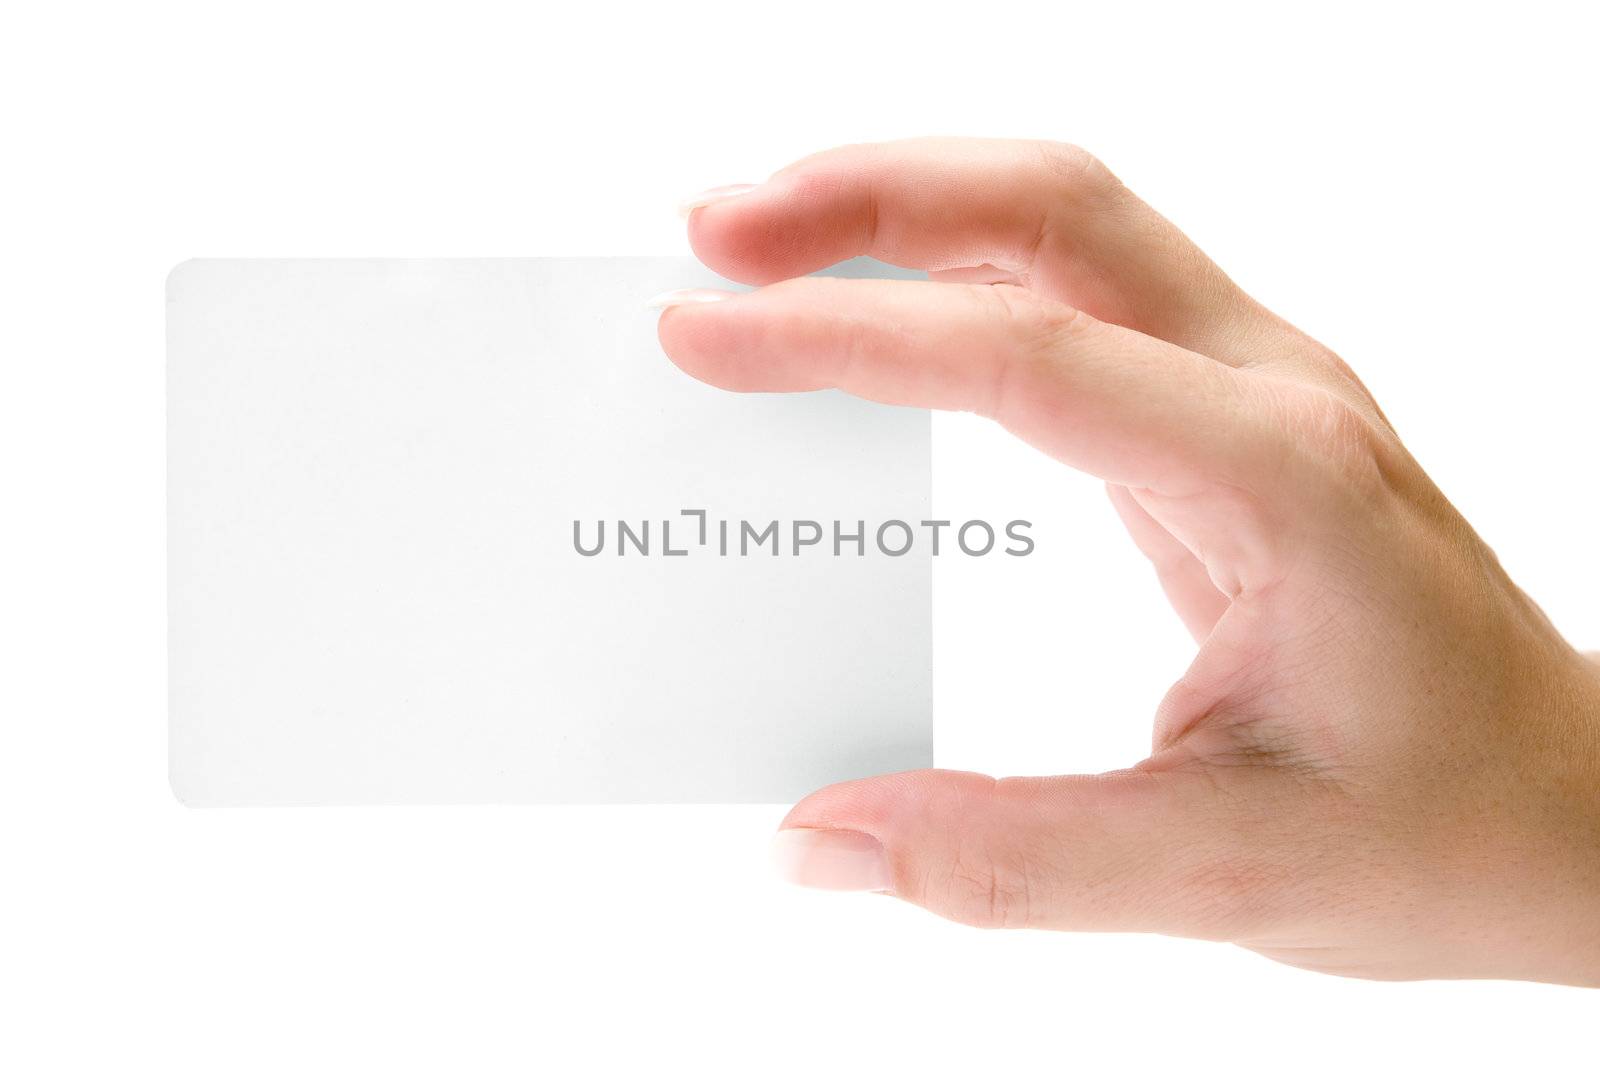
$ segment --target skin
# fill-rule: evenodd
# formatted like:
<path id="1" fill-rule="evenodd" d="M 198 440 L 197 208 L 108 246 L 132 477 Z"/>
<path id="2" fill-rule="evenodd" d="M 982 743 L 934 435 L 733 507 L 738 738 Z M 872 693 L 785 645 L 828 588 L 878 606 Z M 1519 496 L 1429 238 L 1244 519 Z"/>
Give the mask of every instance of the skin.
<path id="1" fill-rule="evenodd" d="M 1111 501 L 1199 645 L 1194 661 L 1155 711 L 1152 754 L 1135 767 L 1096 775 L 1000 779 L 939 769 L 831 785 L 799 802 L 782 824 L 794 849 L 841 860 L 843 875 L 800 880 L 879 890 L 974 926 L 1157 932 L 1233 942 L 1294 966 L 1369 978 L 1502 977 L 1600 985 L 1600 668 L 1566 643 L 1412 458 L 1366 389 L 1339 357 L 1253 301 L 1178 231 L 1080 148 L 1040 142 L 922 140 L 837 149 L 804 159 L 741 195 L 704 197 L 688 219 L 695 254 L 722 275 L 761 289 L 670 302 L 659 323 L 662 346 L 678 367 L 709 384 L 736 391 L 844 390 L 877 401 L 983 414 L 1059 461 L 1104 479 Z M 935 283 L 815 279 L 803 275 L 859 254 L 932 273 Z"/>

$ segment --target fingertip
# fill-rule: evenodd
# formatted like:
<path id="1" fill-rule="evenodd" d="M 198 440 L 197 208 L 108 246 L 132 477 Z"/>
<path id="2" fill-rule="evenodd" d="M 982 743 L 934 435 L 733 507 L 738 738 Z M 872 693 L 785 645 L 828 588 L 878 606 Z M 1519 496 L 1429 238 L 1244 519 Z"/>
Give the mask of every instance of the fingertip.
<path id="1" fill-rule="evenodd" d="M 715 303 L 729 299 L 735 294 L 725 290 L 702 288 L 680 288 L 659 293 L 645 301 L 648 308 L 664 309 L 690 304 L 702 304 Z"/>
<path id="2" fill-rule="evenodd" d="M 856 253 L 840 250 L 839 221 L 830 217 L 828 201 L 801 179 L 778 178 L 741 194 L 696 208 L 688 217 L 688 235 L 692 251 L 701 262 L 720 275 L 745 284 L 760 286 L 800 277 L 849 258 Z"/>
<path id="3" fill-rule="evenodd" d="M 688 218 L 688 234 L 691 250 L 700 261 L 721 276 L 749 285 L 764 285 L 781 278 L 763 264 L 772 256 L 772 249 L 765 247 L 767 240 L 766 218 L 770 213 L 762 209 L 757 194 L 748 194 L 735 200 L 696 209 Z"/>
<path id="4" fill-rule="evenodd" d="M 717 350 L 714 340 L 708 343 L 707 333 L 715 330 L 716 316 L 702 313 L 710 304 L 684 303 L 665 304 L 657 323 L 658 341 L 669 360 L 682 371 L 699 380 L 717 385 L 709 376 L 715 365 L 708 365 L 707 353 Z"/>
<path id="5" fill-rule="evenodd" d="M 709 188 L 682 200 L 677 207 L 680 218 L 689 219 L 701 209 L 745 195 L 758 189 L 760 185 L 749 183 L 738 183 Z"/>
<path id="6" fill-rule="evenodd" d="M 969 800 L 994 788 L 995 779 L 986 775 L 959 771 L 929 769 L 910 771 L 832 784 L 810 794 L 797 803 L 784 818 L 780 828 L 821 828 L 852 829 L 882 837 L 889 836 L 907 815 L 918 815 L 929 807 Z"/>
<path id="7" fill-rule="evenodd" d="M 665 354 L 679 369 L 703 383 L 734 393 L 802 389 L 772 369 L 771 361 L 762 357 L 758 340 L 763 320 L 749 307 L 734 306 L 753 299 L 755 295 L 726 293 L 718 300 L 688 299 L 666 305 L 657 324 L 658 339 Z"/>
<path id="8" fill-rule="evenodd" d="M 854 830 L 779 829 L 772 841 L 772 860 L 777 874 L 786 881 L 806 888 L 860 892 L 888 892 L 894 890 L 895 882 L 892 864 L 883 843 L 869 835 Z"/>

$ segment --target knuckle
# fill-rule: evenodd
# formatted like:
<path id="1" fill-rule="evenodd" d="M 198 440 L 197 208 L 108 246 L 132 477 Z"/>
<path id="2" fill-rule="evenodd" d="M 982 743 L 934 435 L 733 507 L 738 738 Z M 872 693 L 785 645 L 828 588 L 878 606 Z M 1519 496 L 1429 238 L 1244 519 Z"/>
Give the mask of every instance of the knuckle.
<path id="1" fill-rule="evenodd" d="M 999 929 L 1029 926 L 1032 903 L 1028 868 L 1025 862 L 999 859 L 987 853 L 976 855 L 964 852 L 955 857 L 945 878 L 938 910 L 957 922 L 982 929 Z"/>
<path id="2" fill-rule="evenodd" d="M 1030 290 L 1009 283 L 973 287 L 988 314 L 1007 335 L 1026 346 L 1043 349 L 1051 347 L 1072 331 L 1080 327 L 1087 321 L 1077 309 L 1063 303 L 1041 297 Z"/>
<path id="3" fill-rule="evenodd" d="M 979 316 L 986 321 L 986 327 L 1007 342 L 993 348 L 987 396 L 975 409 L 979 414 L 1004 421 L 1017 389 L 1029 389 L 1045 365 L 1053 362 L 1074 333 L 1084 328 L 1091 321 L 1075 308 L 1059 302 L 1042 298 L 1026 289 L 1008 284 L 969 286 L 968 291 L 979 304 Z"/>
<path id="4" fill-rule="evenodd" d="M 1387 425 L 1375 399 L 1350 364 L 1331 349 L 1289 327 L 1291 332 L 1286 351 L 1289 363 L 1299 365 L 1309 378 L 1325 387 L 1336 395 L 1344 398 L 1358 409 L 1376 417 L 1378 422 Z"/>
<path id="5" fill-rule="evenodd" d="M 1365 421 L 1343 400 L 1328 393 L 1313 391 L 1301 398 L 1297 414 L 1299 422 L 1297 428 L 1305 439 L 1318 446 L 1320 450 L 1339 454 L 1364 449 L 1369 442 Z"/>
<path id="6" fill-rule="evenodd" d="M 1030 141 L 1031 149 L 1037 154 L 1045 169 L 1062 189 L 1085 194 L 1103 194 L 1115 191 L 1121 187 L 1120 183 L 1105 164 L 1093 155 L 1079 146 L 1068 143 L 1049 141 Z"/>
<path id="7" fill-rule="evenodd" d="M 1298 449 L 1313 465 L 1328 472 L 1340 483 L 1361 492 L 1378 492 L 1389 482 L 1391 475 L 1403 462 L 1403 451 L 1390 431 L 1346 399 L 1325 390 L 1312 388 L 1305 391 L 1291 403 L 1288 414 L 1290 439 L 1298 444 Z"/>
<path id="8" fill-rule="evenodd" d="M 950 827 L 949 845 L 928 857 L 920 880 L 922 904 L 949 919 L 978 928 L 1027 927 L 1035 917 L 1034 891 L 1051 878 L 1039 857 L 1031 853 L 1029 835 L 1013 833 L 1010 807 L 1016 802 L 1005 782 L 985 777 L 940 775 L 941 791 L 928 812 Z"/>
<path id="9" fill-rule="evenodd" d="M 1310 342 L 1303 350 L 1307 362 L 1331 378 L 1337 380 L 1359 383 L 1359 378 L 1352 367 L 1334 351 L 1316 342 Z"/>

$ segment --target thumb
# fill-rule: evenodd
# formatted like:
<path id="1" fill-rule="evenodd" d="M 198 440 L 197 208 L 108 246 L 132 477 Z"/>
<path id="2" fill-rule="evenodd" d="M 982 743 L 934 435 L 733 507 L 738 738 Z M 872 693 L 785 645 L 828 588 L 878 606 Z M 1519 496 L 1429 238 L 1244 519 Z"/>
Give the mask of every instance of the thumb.
<path id="1" fill-rule="evenodd" d="M 976 926 L 1161 932 L 1228 940 L 1239 938 L 1260 882 L 1253 874 L 1267 866 L 1251 860 L 1251 839 L 1205 771 L 1129 770 L 1100 775 L 997 779 L 969 773 L 930 769 L 831 785 L 802 800 L 784 819 L 774 843 L 774 859 L 783 877 L 807 887 L 885 892 L 954 920 Z"/>

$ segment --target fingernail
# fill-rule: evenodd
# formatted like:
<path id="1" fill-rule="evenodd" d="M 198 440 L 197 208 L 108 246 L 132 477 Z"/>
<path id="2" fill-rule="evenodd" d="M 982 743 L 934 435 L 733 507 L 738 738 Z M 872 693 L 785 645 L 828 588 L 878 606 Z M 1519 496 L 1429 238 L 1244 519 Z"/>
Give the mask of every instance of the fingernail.
<path id="1" fill-rule="evenodd" d="M 735 184 L 710 188 L 686 199 L 679 204 L 678 211 L 680 216 L 686 219 L 697 209 L 745 194 L 760 186 L 753 184 Z"/>
<path id="2" fill-rule="evenodd" d="M 665 308 L 685 304 L 701 304 L 718 302 L 729 298 L 736 294 L 728 291 L 700 288 L 686 288 L 667 291 L 656 295 L 646 302 L 646 306 L 654 308 Z"/>
<path id="3" fill-rule="evenodd" d="M 885 891 L 893 888 L 893 878 L 886 851 L 877 839 L 867 834 L 848 830 L 788 829 L 778 831 L 773 840 L 773 860 L 780 876 L 791 883 L 809 888 L 850 891 Z"/>

